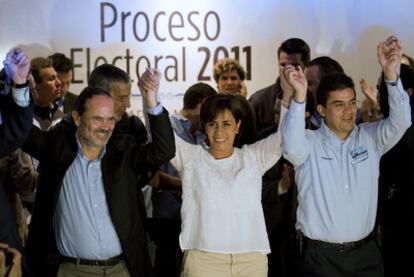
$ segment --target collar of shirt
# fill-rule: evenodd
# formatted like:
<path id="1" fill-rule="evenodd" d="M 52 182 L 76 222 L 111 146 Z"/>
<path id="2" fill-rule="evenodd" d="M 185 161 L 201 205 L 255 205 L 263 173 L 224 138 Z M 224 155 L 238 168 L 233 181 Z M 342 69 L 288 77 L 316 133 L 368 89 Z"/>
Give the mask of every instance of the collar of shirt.
<path id="1" fill-rule="evenodd" d="M 198 130 L 195 132 L 195 136 L 194 137 L 191 133 L 191 128 L 192 126 L 191 121 L 182 115 L 178 113 L 173 113 L 175 114 L 171 115 L 172 126 L 176 134 L 186 141 L 193 144 L 201 145 L 204 147 L 206 146 L 205 143 L 207 137 L 206 134 Z"/>
<path id="2" fill-rule="evenodd" d="M 86 156 L 84 152 L 81 144 L 78 137 L 78 133 L 76 133 L 76 141 L 78 146 L 78 150 L 77 155 L 84 159 L 89 160 Z M 96 160 L 97 161 L 101 161 L 106 152 L 106 146 L 104 146 L 104 147 L 100 154 Z"/>
<path id="3" fill-rule="evenodd" d="M 322 120 L 320 129 L 322 133 L 324 138 L 328 138 L 331 141 L 341 143 L 348 141 L 350 138 L 356 131 L 355 125 L 348 137 L 344 140 L 340 139 L 325 123 L 324 120 Z"/>

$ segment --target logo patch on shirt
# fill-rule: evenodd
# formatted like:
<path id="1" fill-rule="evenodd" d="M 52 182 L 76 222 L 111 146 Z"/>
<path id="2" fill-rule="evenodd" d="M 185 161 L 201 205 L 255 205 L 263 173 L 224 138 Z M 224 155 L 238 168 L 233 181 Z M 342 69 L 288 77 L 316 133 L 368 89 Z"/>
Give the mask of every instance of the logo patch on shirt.
<path id="1" fill-rule="evenodd" d="M 350 152 L 352 159 L 352 164 L 356 164 L 361 162 L 367 159 L 368 157 L 368 152 L 366 147 L 364 146 L 358 146 Z"/>

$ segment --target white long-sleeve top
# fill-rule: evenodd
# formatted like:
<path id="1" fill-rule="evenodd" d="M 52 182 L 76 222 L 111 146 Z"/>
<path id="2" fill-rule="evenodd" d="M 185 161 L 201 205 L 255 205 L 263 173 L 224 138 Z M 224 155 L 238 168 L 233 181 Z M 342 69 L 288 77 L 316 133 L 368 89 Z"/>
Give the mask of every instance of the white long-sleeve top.
<path id="1" fill-rule="evenodd" d="M 261 201 L 262 175 L 281 158 L 281 136 L 279 131 L 251 145 L 246 145 L 241 148 L 235 148 L 232 155 L 224 159 L 216 159 L 212 156 L 201 146 L 189 144 L 177 136 L 175 137 L 176 147 L 176 156 L 171 161 L 179 173 L 182 181 L 183 201 L 181 210 L 182 224 L 180 236 L 180 245 L 182 250 L 194 249 L 211 252 L 222 253 L 235 253 L 256 252 L 269 253 L 270 250 Z M 282 116 L 287 112 L 283 107 Z"/>
<path id="2" fill-rule="evenodd" d="M 360 240 L 372 232 L 376 217 L 378 190 L 379 162 L 382 155 L 397 143 L 411 123 L 409 97 L 402 87 L 401 80 L 396 87 L 387 85 L 389 96 L 390 114 L 388 118 L 372 123 L 364 123 L 354 127 L 349 136 L 344 140 L 340 139 L 323 123 L 319 130 L 305 130 L 303 119 L 306 105 L 292 102 L 282 127 L 284 156 L 294 165 L 296 182 L 298 189 L 298 207 L 296 228 L 302 231 L 306 237 L 327 242 L 340 243 Z"/>

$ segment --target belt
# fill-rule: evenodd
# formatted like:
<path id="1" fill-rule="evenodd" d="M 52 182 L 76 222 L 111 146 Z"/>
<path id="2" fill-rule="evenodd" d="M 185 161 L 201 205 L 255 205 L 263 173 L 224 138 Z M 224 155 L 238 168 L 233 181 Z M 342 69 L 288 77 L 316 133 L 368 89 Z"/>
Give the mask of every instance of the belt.
<path id="1" fill-rule="evenodd" d="M 341 252 L 359 248 L 360 247 L 366 244 L 373 239 L 371 234 L 366 237 L 360 240 L 351 242 L 339 243 L 323 242 L 325 241 L 314 240 L 303 236 L 305 243 L 309 245 L 325 247 L 332 248 L 336 249 Z"/>
<path id="2" fill-rule="evenodd" d="M 103 260 L 93 260 L 77 258 L 70 257 L 64 256 L 60 256 L 61 261 L 64 262 L 68 262 L 82 265 L 101 266 L 113 266 L 118 264 L 123 258 L 122 254 L 117 256 L 116 256 Z"/>

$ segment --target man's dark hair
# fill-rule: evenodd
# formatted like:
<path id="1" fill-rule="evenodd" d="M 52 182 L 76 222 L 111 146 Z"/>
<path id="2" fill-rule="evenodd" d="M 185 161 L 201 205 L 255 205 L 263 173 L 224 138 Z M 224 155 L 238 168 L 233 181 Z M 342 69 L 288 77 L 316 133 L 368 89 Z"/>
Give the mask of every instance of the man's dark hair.
<path id="1" fill-rule="evenodd" d="M 328 98 L 330 94 L 334 91 L 349 88 L 353 90 L 355 95 L 355 88 L 353 80 L 348 76 L 344 73 L 336 72 L 337 73 L 326 74 L 321 80 L 316 94 L 317 100 L 317 104 L 321 105 L 326 108 Z"/>
<path id="2" fill-rule="evenodd" d="M 278 57 L 280 57 L 280 52 L 284 52 L 290 55 L 291 54 L 299 54 L 301 55 L 301 59 L 305 65 L 310 61 L 310 49 L 307 43 L 303 40 L 299 38 L 289 38 L 282 43 L 278 49 Z"/>
<path id="3" fill-rule="evenodd" d="M 30 63 L 30 70 L 35 82 L 39 84 L 40 83 L 42 82 L 42 78 L 40 76 L 40 71 L 46 68 L 53 67 L 53 63 L 51 59 L 42 57 L 35 57 L 37 58 L 33 58 Z"/>
<path id="4" fill-rule="evenodd" d="M 88 86 L 94 88 L 104 90 L 110 92 L 114 84 L 121 83 L 129 83 L 131 80 L 130 76 L 126 72 L 119 68 L 113 65 L 109 64 L 104 64 L 97 67 L 92 71 L 88 81 Z"/>
<path id="5" fill-rule="evenodd" d="M 201 82 L 198 83 L 193 85 L 188 88 L 185 93 L 183 99 L 183 109 L 193 109 L 197 107 L 197 105 L 201 103 L 208 96 L 217 94 L 216 90 L 209 85 Z"/>
<path id="6" fill-rule="evenodd" d="M 83 89 L 79 96 L 78 96 L 74 105 L 74 110 L 77 112 L 79 116 L 82 116 L 87 110 L 87 103 L 92 97 L 97 96 L 104 95 L 102 96 L 107 96 L 111 98 L 110 94 L 106 91 L 105 90 L 88 87 L 85 87 L 87 88 Z"/>
<path id="7" fill-rule="evenodd" d="M 322 56 L 314 59 L 307 63 L 306 67 L 314 66 L 318 66 L 319 70 L 319 78 L 321 79 L 326 75 L 332 73 L 338 72 L 340 73 L 344 73 L 343 67 L 341 66 L 339 62 L 327 56 Z"/>
<path id="8" fill-rule="evenodd" d="M 73 70 L 73 63 L 71 59 L 67 58 L 64 54 L 60 53 L 55 53 L 52 55 L 48 56 L 48 58 L 52 60 L 53 66 L 53 67 L 57 73 L 66 73 L 72 70 Z"/>

